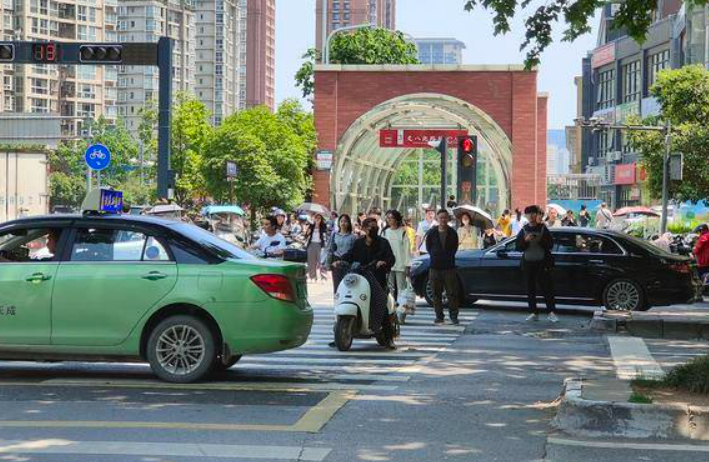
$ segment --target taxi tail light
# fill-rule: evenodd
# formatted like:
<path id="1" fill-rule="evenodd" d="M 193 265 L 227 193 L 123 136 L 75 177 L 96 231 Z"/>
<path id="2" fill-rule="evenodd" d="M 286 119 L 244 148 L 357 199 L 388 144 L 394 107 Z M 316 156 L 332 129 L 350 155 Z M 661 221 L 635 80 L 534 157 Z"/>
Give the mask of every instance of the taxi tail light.
<path id="1" fill-rule="evenodd" d="M 296 298 L 292 283 L 285 275 L 263 274 L 251 277 L 252 282 L 267 294 L 276 299 L 288 302 L 295 302 Z"/>

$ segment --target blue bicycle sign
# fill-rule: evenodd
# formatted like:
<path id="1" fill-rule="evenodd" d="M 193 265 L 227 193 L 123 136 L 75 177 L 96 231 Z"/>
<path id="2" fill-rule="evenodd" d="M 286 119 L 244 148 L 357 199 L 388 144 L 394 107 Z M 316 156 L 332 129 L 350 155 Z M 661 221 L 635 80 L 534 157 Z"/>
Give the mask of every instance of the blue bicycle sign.
<path id="1" fill-rule="evenodd" d="M 100 171 L 106 169 L 110 165 L 111 159 L 111 154 L 108 148 L 101 144 L 93 144 L 88 147 L 85 153 L 85 161 L 89 168 L 95 171 Z"/>

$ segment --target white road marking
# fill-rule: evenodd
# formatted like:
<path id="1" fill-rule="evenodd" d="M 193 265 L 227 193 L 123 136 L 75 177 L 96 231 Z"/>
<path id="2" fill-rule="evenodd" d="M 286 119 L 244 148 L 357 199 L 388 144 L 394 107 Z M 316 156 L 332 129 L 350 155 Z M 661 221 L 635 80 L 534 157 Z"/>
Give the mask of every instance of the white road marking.
<path id="1" fill-rule="evenodd" d="M 312 364 L 317 365 L 325 363 L 353 363 L 367 365 L 410 365 L 416 362 L 412 360 L 372 359 L 366 358 L 361 359 L 344 357 L 320 358 L 314 358 L 294 357 L 293 355 L 285 356 L 246 356 L 239 363 L 244 364 L 255 362 L 281 362 L 295 364 L 301 363 L 304 364 Z"/>
<path id="2" fill-rule="evenodd" d="M 551 437 L 553 438 L 548 438 L 548 443 L 556 445 L 579 447 L 584 447 L 610 449 L 626 449 L 656 451 L 671 451 L 694 452 L 709 452 L 709 445 L 670 444 L 644 443 L 614 442 L 585 441 L 577 440 L 571 440 Z"/>
<path id="3" fill-rule="evenodd" d="M 213 444 L 157 443 L 149 443 L 125 441 L 76 441 L 64 439 L 40 439 L 32 440 L 0 441 L 0 454 L 68 454 L 167 457 L 254 459 L 311 461 L 318 462 L 323 461 L 332 450 L 327 448 L 303 448 L 296 446 L 217 445 Z"/>
<path id="4" fill-rule="evenodd" d="M 607 336 L 612 356 L 616 369 L 617 377 L 622 380 L 632 380 L 637 378 L 658 379 L 664 377 L 664 372 L 660 366 L 655 360 L 642 339 L 637 337 Z"/>

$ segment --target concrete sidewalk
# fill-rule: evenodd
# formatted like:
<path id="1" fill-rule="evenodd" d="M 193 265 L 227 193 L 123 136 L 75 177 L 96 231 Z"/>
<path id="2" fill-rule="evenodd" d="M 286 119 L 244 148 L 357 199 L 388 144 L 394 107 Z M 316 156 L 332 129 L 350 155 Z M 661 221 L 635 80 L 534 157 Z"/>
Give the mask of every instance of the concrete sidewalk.
<path id="1" fill-rule="evenodd" d="M 626 332 L 634 336 L 651 338 L 686 339 L 700 339 L 709 340 L 709 302 L 700 302 L 692 305 L 677 305 L 670 307 L 657 308 L 644 312 L 596 311 L 591 324 L 592 330 L 610 333 L 621 333 Z"/>

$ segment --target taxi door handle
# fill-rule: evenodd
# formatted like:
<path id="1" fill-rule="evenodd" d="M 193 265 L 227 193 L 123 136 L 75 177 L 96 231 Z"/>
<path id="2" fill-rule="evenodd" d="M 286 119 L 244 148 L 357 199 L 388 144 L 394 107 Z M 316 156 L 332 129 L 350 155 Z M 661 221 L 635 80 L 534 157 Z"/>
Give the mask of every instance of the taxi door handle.
<path id="1" fill-rule="evenodd" d="M 44 274 L 45 273 L 34 273 L 26 278 L 26 281 L 29 282 L 37 284 L 46 281 L 51 280 L 52 276 Z"/>
<path id="2" fill-rule="evenodd" d="M 143 279 L 154 281 L 161 280 L 167 278 L 168 276 L 167 274 L 157 271 L 152 271 L 142 276 Z"/>

